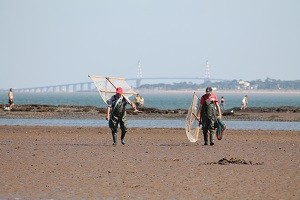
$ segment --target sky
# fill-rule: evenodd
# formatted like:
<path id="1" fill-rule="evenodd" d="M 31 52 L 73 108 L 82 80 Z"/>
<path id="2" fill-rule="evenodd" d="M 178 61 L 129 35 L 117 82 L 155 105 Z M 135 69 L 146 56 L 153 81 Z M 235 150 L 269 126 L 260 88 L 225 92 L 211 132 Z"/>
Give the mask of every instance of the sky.
<path id="1" fill-rule="evenodd" d="M 300 80 L 300 0 L 294 0 L 119 0 L 0 0 L 0 88 L 22 88 L 84 82 L 91 81 L 87 75 L 133 78 L 137 77 L 137 68 L 139 59 L 141 63 L 143 77 L 205 77 L 205 64 L 209 62 L 211 78 L 230 80 L 264 80 L 268 78 L 286 80 Z"/>

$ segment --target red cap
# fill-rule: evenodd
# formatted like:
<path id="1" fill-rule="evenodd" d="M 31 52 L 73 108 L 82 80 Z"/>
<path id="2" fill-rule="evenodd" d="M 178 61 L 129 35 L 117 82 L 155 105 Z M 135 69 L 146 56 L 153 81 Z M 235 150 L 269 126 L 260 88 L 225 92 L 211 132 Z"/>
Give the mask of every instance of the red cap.
<path id="1" fill-rule="evenodd" d="M 212 91 L 212 87 L 207 87 L 206 89 L 206 93 L 211 93 Z"/>
<path id="2" fill-rule="evenodd" d="M 121 87 L 117 87 L 119 88 L 116 88 L 116 93 L 118 94 L 122 94 L 123 93 L 123 89 Z"/>

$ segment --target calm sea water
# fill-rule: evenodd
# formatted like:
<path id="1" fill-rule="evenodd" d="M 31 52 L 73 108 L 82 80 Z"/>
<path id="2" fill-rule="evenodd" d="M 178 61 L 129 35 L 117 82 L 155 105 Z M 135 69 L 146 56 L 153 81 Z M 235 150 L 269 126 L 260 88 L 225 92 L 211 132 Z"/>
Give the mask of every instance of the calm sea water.
<path id="1" fill-rule="evenodd" d="M 95 92 L 87 92 L 85 93 L 14 93 L 15 104 L 19 105 L 30 104 L 64 105 L 80 105 L 84 106 L 89 105 L 100 107 L 106 107 L 99 94 Z M 192 98 L 193 92 L 149 92 L 145 93 L 139 93 L 145 98 L 145 106 L 160 109 L 188 109 Z M 250 93 L 252 94 L 247 94 L 249 98 L 249 107 L 265 107 L 288 106 L 300 106 L 300 94 L 292 93 Z M 75 120 L 63 119 L 0 119 L 0 125 L 32 125 L 55 126 L 107 126 L 107 122 L 103 119 L 98 120 L 82 119 Z M 300 130 L 300 122 L 292 122 L 240 121 L 224 121 L 229 129 L 245 129 L 256 130 L 260 129 L 265 130 Z M 185 120 L 157 120 L 129 120 L 129 127 L 169 128 L 185 128 Z M 222 93 L 218 93 L 218 97 L 224 96 L 226 100 L 226 109 L 240 106 L 242 98 L 244 97 L 245 93 L 238 93 L 234 92 L 230 93 Z M 0 93 L 0 104 L 7 104 L 7 93 Z M 196 93 L 199 97 L 203 94 L 200 93 Z"/>
<path id="2" fill-rule="evenodd" d="M 23 105 L 26 104 L 37 104 L 60 105 L 90 105 L 100 107 L 106 107 L 100 96 L 97 92 L 81 92 L 76 93 L 14 93 L 15 100 L 15 104 Z M 190 105 L 193 93 L 191 92 L 149 92 L 145 93 L 141 93 L 145 100 L 145 106 L 148 107 L 163 109 L 187 109 Z M 289 106 L 300 106 L 300 93 L 248 93 L 249 103 L 248 107 L 266 107 Z M 230 93 L 218 92 L 218 97 L 224 96 L 225 100 L 226 100 L 225 109 L 229 109 L 235 107 L 240 107 L 242 99 L 246 93 L 242 93 L 234 92 Z M 2 92 L 0 95 L 0 104 L 7 104 L 7 93 Z M 195 93 L 200 97 L 203 93 Z"/>

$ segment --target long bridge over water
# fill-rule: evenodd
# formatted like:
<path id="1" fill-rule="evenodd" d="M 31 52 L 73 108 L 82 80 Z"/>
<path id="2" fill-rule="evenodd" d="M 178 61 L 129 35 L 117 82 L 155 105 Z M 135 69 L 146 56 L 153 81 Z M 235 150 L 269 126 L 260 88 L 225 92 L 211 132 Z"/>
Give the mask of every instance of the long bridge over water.
<path id="1" fill-rule="evenodd" d="M 96 91 L 96 87 L 92 81 L 88 82 L 82 82 L 76 83 L 62 84 L 56 85 L 44 86 L 25 88 L 13 88 L 14 92 L 81 92 Z M 150 77 L 148 78 L 127 78 L 125 79 L 129 82 L 127 83 L 133 83 L 134 84 L 128 84 L 136 88 L 139 88 L 143 80 L 192 80 L 196 81 L 203 82 L 207 79 L 206 78 L 194 77 Z M 209 79 L 212 81 L 221 81 L 224 79 Z M 8 90 L 3 90 L 6 91 Z"/>
<path id="2" fill-rule="evenodd" d="M 62 84 L 46 86 L 33 87 L 27 88 L 13 88 L 14 92 L 81 92 L 96 91 L 96 87 L 92 81 L 88 82 L 82 82 L 76 83 Z M 204 78 L 198 77 L 146 77 L 142 77 L 142 71 L 141 66 L 139 61 L 138 64 L 137 74 L 136 78 L 127 78 L 125 79 L 129 82 L 127 83 L 134 83 L 132 84 L 128 84 L 138 89 L 140 87 L 143 80 L 175 80 L 192 80 L 201 82 L 214 81 L 222 81 L 225 79 L 214 79 L 210 78 L 209 67 L 208 60 L 206 63 L 205 72 L 205 76 Z M 7 91 L 7 90 L 1 89 L 0 88 L 0 92 Z"/>

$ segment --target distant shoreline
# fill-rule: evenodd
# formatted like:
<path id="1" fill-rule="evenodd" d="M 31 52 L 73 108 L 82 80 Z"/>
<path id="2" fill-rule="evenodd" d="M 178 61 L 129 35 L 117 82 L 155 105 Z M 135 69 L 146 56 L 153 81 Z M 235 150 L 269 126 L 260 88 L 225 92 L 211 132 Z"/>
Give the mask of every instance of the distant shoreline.
<path id="1" fill-rule="evenodd" d="M 220 93 L 235 93 L 252 94 L 288 94 L 300 94 L 300 90 L 216 90 L 213 92 Z M 189 94 L 194 92 L 199 93 L 204 93 L 205 89 L 206 88 L 200 88 L 202 89 L 194 90 L 147 90 L 138 90 L 139 93 L 145 93 L 143 94 L 152 93 L 185 93 Z"/>
<path id="2" fill-rule="evenodd" d="M 10 119 L 15 118 L 24 118 L 47 119 L 94 119 L 105 118 L 106 108 L 99 108 L 95 106 L 83 106 L 61 105 L 57 106 L 49 105 L 30 104 L 28 105 L 15 105 L 12 111 L 4 111 L 2 108 L 0 111 L 0 118 Z M 245 110 L 242 110 L 238 107 L 232 108 L 228 110 L 223 113 L 223 119 L 226 120 L 269 121 L 296 121 L 300 122 L 300 107 L 288 106 L 281 106 L 279 107 L 250 107 Z M 187 114 L 187 109 L 167 109 L 165 110 L 154 108 L 141 107 L 140 109 L 141 113 L 137 113 L 130 109 L 127 110 L 128 116 L 132 118 L 143 119 L 185 119 Z"/>
<path id="3" fill-rule="evenodd" d="M 258 90 L 250 89 L 248 90 L 242 89 L 240 90 L 214 90 L 214 92 L 219 93 L 230 93 L 257 94 L 300 94 L 300 90 Z M 204 93 L 205 89 L 206 88 L 199 88 L 201 89 L 193 90 L 173 90 L 153 89 L 134 89 L 139 93 L 147 94 L 152 93 L 185 93 L 189 94 L 194 92 L 199 93 Z M 80 91 L 76 92 L 47 92 L 50 93 L 83 93 L 81 92 L 88 93 L 98 93 L 98 91 Z M 0 93 L 5 93 L 8 91 L 4 90 L 6 91 L 0 91 Z M 23 93 L 34 93 L 32 92 L 20 92 Z M 39 92 L 37 93 L 41 93 L 43 92 Z M 19 92 L 14 92 L 17 93 Z"/>

